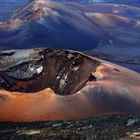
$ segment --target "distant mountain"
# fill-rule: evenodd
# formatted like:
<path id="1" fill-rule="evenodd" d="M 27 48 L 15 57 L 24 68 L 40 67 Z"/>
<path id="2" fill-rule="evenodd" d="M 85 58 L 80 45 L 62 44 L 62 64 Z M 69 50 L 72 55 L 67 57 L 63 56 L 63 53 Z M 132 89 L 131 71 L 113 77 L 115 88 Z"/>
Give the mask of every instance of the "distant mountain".
<path id="1" fill-rule="evenodd" d="M 25 7 L 21 8 L 27 1 L 11 0 L 0 0 L 0 40 L 0 49 L 15 49 L 44 47 L 51 48 L 71 49 L 85 52 L 99 58 L 105 59 L 133 69 L 139 71 L 140 71 L 140 46 L 139 48 L 140 40 L 140 8 L 126 5 L 107 4 L 89 3 L 84 4 L 77 1 L 77 3 L 71 3 L 67 2 L 63 3 L 55 2 L 47 2 L 40 7 L 39 3 L 31 3 Z M 12 20 L 6 23 L 1 23 L 12 18 Z M 13 13 L 14 9 L 16 12 Z"/>
<path id="2" fill-rule="evenodd" d="M 140 0 L 53 0 L 51 1 L 64 2 L 80 2 L 89 3 L 94 2 L 99 3 L 103 2 L 101 3 L 111 3 L 122 4 L 126 4 L 140 6 Z M 0 4 L 3 3 L 18 3 L 21 4 L 26 3 L 30 0 L 0 0 Z"/>
<path id="3" fill-rule="evenodd" d="M 55 0 L 53 1 L 65 2 L 63 1 L 68 2 L 82 2 L 87 3 L 87 2 L 89 3 L 94 2 L 99 3 L 103 2 L 101 3 L 111 3 L 115 4 L 113 3 L 118 4 L 126 4 L 131 5 L 140 6 L 140 0 Z"/>
<path id="4" fill-rule="evenodd" d="M 15 2 L 16 3 L 23 3 L 29 0 L 20 0 L 21 1 L 19 2 L 19 0 L 5 0 L 1 0 L 0 3 L 4 3 L 2 2 L 7 3 L 5 2 L 10 3 L 8 2 L 12 3 L 10 2 L 14 3 Z"/>

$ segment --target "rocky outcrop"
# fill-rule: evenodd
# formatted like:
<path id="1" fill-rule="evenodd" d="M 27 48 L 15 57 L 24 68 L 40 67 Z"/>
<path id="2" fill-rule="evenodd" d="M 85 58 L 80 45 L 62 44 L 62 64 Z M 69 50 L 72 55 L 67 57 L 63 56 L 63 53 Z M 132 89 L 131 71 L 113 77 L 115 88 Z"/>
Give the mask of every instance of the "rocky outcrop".
<path id="1" fill-rule="evenodd" d="M 51 140 L 78 140 L 76 139 L 83 140 L 139 140 L 140 138 L 140 117 L 131 115 L 123 116 L 116 115 L 114 116 L 109 116 L 96 118 L 88 120 L 74 121 L 62 121 L 52 122 L 32 123 L 0 123 L 0 134 L 1 140 L 29 140 L 27 139 L 34 140 L 38 140 L 42 139 Z"/>

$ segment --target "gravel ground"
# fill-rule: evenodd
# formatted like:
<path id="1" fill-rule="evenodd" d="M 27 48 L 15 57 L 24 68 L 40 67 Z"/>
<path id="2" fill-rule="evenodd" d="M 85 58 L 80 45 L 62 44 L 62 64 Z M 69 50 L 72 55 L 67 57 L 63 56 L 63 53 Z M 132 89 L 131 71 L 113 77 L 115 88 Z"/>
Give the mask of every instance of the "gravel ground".
<path id="1" fill-rule="evenodd" d="M 140 115 L 128 115 L 126 116 L 115 115 L 113 116 L 108 116 L 98 117 L 93 119 L 77 121 L 65 121 L 45 122 L 25 123 L 0 123 L 0 140 L 25 140 L 29 139 L 34 140 L 43 140 L 41 139 L 50 140 L 140 140 Z"/>

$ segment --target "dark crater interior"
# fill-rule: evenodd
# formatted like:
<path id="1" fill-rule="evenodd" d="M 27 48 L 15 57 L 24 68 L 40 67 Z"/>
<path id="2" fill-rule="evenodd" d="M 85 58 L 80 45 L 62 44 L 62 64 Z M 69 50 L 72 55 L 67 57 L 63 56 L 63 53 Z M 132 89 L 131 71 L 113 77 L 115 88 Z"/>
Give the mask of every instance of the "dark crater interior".
<path id="1" fill-rule="evenodd" d="M 45 49 L 31 49 L 28 51 L 34 51 L 34 53 L 28 54 L 27 58 L 23 57 L 23 51 L 3 52 L 0 53 L 0 64 L 1 68 L 0 73 L 0 87 L 7 90 L 12 91 L 17 91 L 22 92 L 33 93 L 42 90 L 46 88 L 50 88 L 54 90 L 56 94 L 65 95 L 72 94 L 76 92 L 82 88 L 85 84 L 87 81 L 96 80 L 96 78 L 91 76 L 91 72 L 95 70 L 100 63 L 97 61 L 89 57 L 84 55 L 77 52 L 69 51 L 65 50 Z M 39 57 L 37 58 L 39 59 L 35 59 L 35 56 Z"/>

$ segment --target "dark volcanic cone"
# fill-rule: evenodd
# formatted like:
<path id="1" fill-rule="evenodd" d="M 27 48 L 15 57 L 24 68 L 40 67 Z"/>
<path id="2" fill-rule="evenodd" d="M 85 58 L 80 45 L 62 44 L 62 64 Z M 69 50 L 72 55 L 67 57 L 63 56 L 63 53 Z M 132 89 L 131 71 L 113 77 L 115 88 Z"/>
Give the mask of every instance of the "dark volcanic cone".
<path id="1" fill-rule="evenodd" d="M 79 91 L 82 86 L 90 79 L 91 73 L 101 63 L 96 60 L 92 60 L 92 59 L 87 57 L 83 57 L 82 54 L 76 52 L 59 50 L 47 49 L 32 49 L 32 50 L 10 51 L 1 52 L 0 57 L 1 57 L 0 64 L 0 70 L 1 88 L 11 91 L 28 92 L 33 93 L 31 92 L 36 92 L 42 90 L 46 88 L 50 88 L 54 90 L 56 93 L 64 95 L 71 94 L 76 92 Z"/>
<path id="2" fill-rule="evenodd" d="M 140 113 L 140 74 L 114 64 L 109 63 L 86 55 L 78 52 L 67 50 L 45 49 L 29 49 L 27 50 L 22 50 L 0 51 L 0 56 L 0 121 L 28 122 L 35 121 L 60 120 L 76 120 L 94 117 L 103 115 L 108 114 L 118 114 L 133 113 L 135 114 Z"/>

